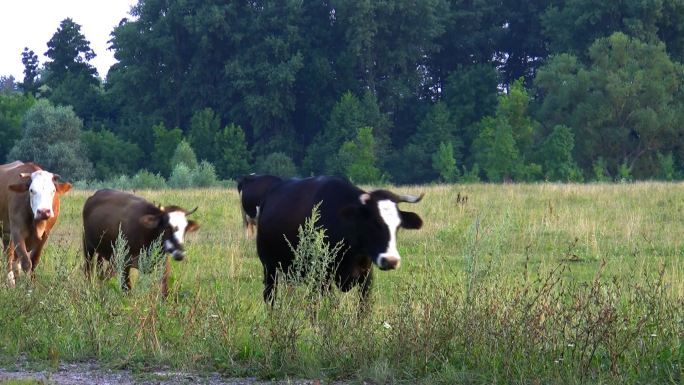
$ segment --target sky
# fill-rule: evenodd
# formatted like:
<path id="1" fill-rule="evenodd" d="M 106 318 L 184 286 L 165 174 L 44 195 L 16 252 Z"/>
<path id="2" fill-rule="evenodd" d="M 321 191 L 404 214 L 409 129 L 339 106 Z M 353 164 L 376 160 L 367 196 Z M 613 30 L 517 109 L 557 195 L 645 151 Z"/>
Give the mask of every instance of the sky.
<path id="1" fill-rule="evenodd" d="M 89 62 L 97 69 L 99 77 L 105 77 L 111 65 L 115 63 L 112 51 L 107 50 L 108 45 L 107 41 L 111 39 L 110 33 L 123 17 L 130 17 L 129 12 L 131 7 L 136 4 L 136 0 L 2 0 L 2 17 L 0 17 L 0 76 L 13 75 L 18 82 L 23 80 L 23 65 L 21 61 L 21 54 L 25 46 L 37 53 L 41 67 L 47 59 L 43 54 L 47 51 L 47 43 L 57 30 L 61 21 L 68 17 L 81 26 L 81 31 L 97 56 Z"/>

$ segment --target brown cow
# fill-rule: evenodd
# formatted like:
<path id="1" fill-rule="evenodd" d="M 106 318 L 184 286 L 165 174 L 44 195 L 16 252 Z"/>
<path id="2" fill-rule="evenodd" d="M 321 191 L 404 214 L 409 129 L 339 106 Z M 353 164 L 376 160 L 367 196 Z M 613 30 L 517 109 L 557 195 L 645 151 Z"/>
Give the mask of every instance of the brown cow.
<path id="1" fill-rule="evenodd" d="M 44 246 L 48 238 L 50 231 L 56 222 L 59 215 L 60 204 L 59 197 L 71 189 L 71 184 L 56 182 L 59 176 L 44 170 L 32 163 L 25 163 L 16 161 L 10 164 L 0 165 L 0 223 L 2 227 L 2 241 L 1 248 L 8 244 L 6 251 L 8 272 L 7 277 L 11 287 L 15 287 L 15 277 L 18 272 L 18 267 L 15 263 L 15 254 L 18 255 L 22 270 L 29 273 L 33 279 Z"/>
<path id="2" fill-rule="evenodd" d="M 130 268 L 138 268 L 138 259 L 142 251 L 149 248 L 155 240 L 161 236 L 163 251 L 172 255 L 176 261 L 184 260 L 185 254 L 183 246 L 184 234 L 198 230 L 199 226 L 195 221 L 187 220 L 186 216 L 191 214 L 196 210 L 188 211 L 177 206 L 158 207 L 142 198 L 126 192 L 105 189 L 98 191 L 86 200 L 83 210 L 83 221 L 84 229 L 83 242 L 85 262 L 84 269 L 85 275 L 89 279 L 93 266 L 93 258 L 97 253 L 97 264 L 100 269 L 104 258 L 110 262 L 113 255 L 113 247 L 120 230 L 127 243 L 130 253 L 124 262 L 122 289 L 126 291 L 131 288 L 130 275 Z M 168 278 L 170 271 L 170 260 L 166 256 L 164 273 L 162 279 L 162 295 L 166 296 L 168 292 Z"/>

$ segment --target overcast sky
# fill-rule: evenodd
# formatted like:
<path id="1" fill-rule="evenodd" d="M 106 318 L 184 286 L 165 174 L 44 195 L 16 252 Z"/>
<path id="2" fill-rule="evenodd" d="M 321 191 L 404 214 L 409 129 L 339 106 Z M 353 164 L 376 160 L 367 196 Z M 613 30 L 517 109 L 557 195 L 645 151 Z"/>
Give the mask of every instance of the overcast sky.
<path id="1" fill-rule="evenodd" d="M 115 62 L 112 51 L 107 50 L 110 33 L 123 17 L 129 17 L 130 8 L 137 3 L 137 0 L 2 0 L 2 17 L 0 17 L 0 76 L 12 75 L 19 81 L 23 81 L 23 66 L 21 59 L 22 48 L 27 47 L 37 53 L 41 66 L 47 60 L 43 55 L 47 50 L 47 43 L 57 30 L 61 21 L 68 17 L 81 26 L 81 32 L 89 42 L 97 56 L 89 62 L 96 67 L 100 76 L 104 79 L 110 66 Z"/>

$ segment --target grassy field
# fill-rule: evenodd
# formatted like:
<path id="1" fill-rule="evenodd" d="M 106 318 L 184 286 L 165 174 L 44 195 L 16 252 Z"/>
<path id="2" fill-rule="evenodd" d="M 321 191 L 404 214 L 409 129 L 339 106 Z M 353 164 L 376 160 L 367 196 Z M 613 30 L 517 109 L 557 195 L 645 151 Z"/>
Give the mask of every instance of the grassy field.
<path id="1" fill-rule="evenodd" d="M 96 360 L 106 366 L 143 371 L 159 367 L 198 371 L 217 371 L 233 376 L 318 378 L 381 383 L 530 383 L 681 383 L 684 364 L 684 184 L 641 183 L 620 185 L 458 185 L 405 187 L 395 191 L 427 194 L 420 204 L 402 206 L 421 215 L 426 225 L 419 231 L 400 231 L 398 245 L 403 258 L 401 270 L 388 272 L 375 271 L 372 311 L 359 317 L 356 295 L 335 292 L 321 301 L 301 287 L 280 291 L 277 306 L 269 311 L 261 301 L 262 272 L 253 241 L 244 238 L 236 191 L 224 189 L 147 191 L 136 192 L 154 202 L 200 208 L 193 216 L 203 227 L 187 241 L 188 259 L 172 264 L 172 295 L 162 302 L 155 274 L 140 274 L 130 294 L 122 295 L 114 278 L 103 284 L 85 282 L 81 268 L 81 207 L 91 192 L 71 191 L 63 198 L 61 217 L 51 236 L 33 284 L 22 276 L 15 291 L 0 283 L 0 363 L 7 368 L 20 360 L 45 368 L 65 361 Z"/>

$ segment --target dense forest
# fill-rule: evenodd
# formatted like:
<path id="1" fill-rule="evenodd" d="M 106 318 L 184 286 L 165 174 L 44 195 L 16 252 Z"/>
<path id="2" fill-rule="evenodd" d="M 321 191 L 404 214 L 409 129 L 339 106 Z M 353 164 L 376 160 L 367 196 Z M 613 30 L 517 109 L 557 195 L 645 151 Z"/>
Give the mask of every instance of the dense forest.
<path id="1" fill-rule="evenodd" d="M 632 0 L 612 1 L 574 0 L 339 0 L 307 1 L 141 0 L 111 33 L 111 47 L 118 62 L 105 74 L 99 74 L 89 62 L 95 55 L 76 20 L 64 19 L 48 43 L 47 61 L 41 64 L 30 46 L 16 56 L 25 65 L 23 82 L 4 75 L 0 83 L 0 160 L 32 159 L 72 180 L 107 180 L 141 172 L 165 178 L 199 169 L 227 180 L 251 172 L 306 176 L 314 174 L 346 175 L 355 182 L 423 183 L 437 181 L 594 181 L 684 178 L 684 0 Z"/>

